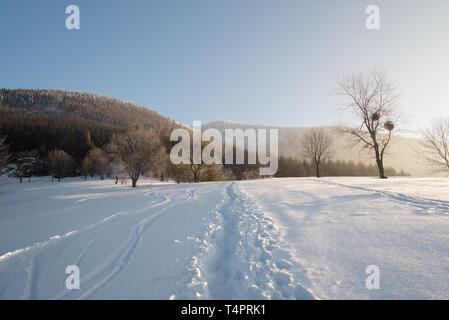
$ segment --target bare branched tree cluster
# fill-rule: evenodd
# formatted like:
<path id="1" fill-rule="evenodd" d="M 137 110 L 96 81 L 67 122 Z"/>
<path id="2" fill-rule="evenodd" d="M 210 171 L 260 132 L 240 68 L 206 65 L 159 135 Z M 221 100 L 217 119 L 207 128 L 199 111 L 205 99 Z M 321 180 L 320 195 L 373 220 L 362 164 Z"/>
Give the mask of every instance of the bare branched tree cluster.
<path id="1" fill-rule="evenodd" d="M 428 129 L 423 132 L 423 140 L 421 143 L 422 148 L 419 153 L 426 163 L 432 167 L 438 172 L 445 172 L 449 174 L 449 119 L 440 119 L 433 120 L 432 126 Z"/>
<path id="2" fill-rule="evenodd" d="M 92 177 L 99 177 L 101 181 L 107 176 L 111 176 L 113 168 L 112 167 L 112 161 L 102 149 L 98 148 L 92 148 L 87 155 L 83 161 L 81 167 L 83 175 L 86 179 L 89 174 Z"/>
<path id="3" fill-rule="evenodd" d="M 331 157 L 332 153 L 332 149 L 333 139 L 331 135 L 323 128 L 312 128 L 302 136 L 301 140 L 301 144 L 304 155 L 313 163 L 315 170 L 316 177 L 320 179 L 320 165 L 325 161 Z"/>
<path id="4" fill-rule="evenodd" d="M 137 186 L 137 182 L 142 174 L 146 173 L 155 168 L 160 166 L 163 159 L 163 150 L 161 142 L 157 133 L 150 129 L 139 129 L 135 130 L 132 130 L 122 135 L 115 137 L 114 138 L 109 149 L 114 151 L 131 179 L 133 188 Z"/>
<path id="5" fill-rule="evenodd" d="M 63 150 L 54 150 L 49 153 L 49 167 L 52 178 L 58 179 L 58 182 L 62 178 L 69 176 L 72 172 L 73 168 L 73 158 Z"/>
<path id="6" fill-rule="evenodd" d="M 355 127 L 345 125 L 340 128 L 342 132 L 350 135 L 353 139 L 354 143 L 360 145 L 371 152 L 375 158 L 380 178 L 386 178 L 384 168 L 384 158 L 394 132 L 398 130 L 398 126 L 402 119 L 397 107 L 398 94 L 396 88 L 387 78 L 386 73 L 374 70 L 368 74 L 359 73 L 344 77 L 338 81 L 337 94 L 346 98 L 347 102 L 343 107 L 343 111 L 349 111 L 358 121 L 358 125 Z"/>

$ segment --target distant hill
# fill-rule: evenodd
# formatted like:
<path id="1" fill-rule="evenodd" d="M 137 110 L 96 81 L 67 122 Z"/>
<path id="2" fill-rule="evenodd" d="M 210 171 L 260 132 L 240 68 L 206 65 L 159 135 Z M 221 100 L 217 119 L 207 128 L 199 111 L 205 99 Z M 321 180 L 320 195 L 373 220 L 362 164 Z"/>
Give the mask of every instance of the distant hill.
<path id="1" fill-rule="evenodd" d="M 0 89 L 0 107 L 7 108 L 21 109 L 33 113 L 37 112 L 42 113 L 60 115 L 70 115 L 85 119 L 99 122 L 108 125 L 128 127 L 150 127 L 159 131 L 167 130 L 173 126 L 175 122 L 166 117 L 160 115 L 156 112 L 133 103 L 127 102 L 101 95 L 89 93 L 60 90 L 36 90 L 20 89 L 14 90 Z"/>
<path id="2" fill-rule="evenodd" d="M 60 90 L 32 90 L 20 89 L 14 90 L 0 89 L 0 134 L 7 136 L 7 141 L 13 152 L 20 152 L 30 150 L 36 150 L 43 156 L 49 151 L 56 148 L 64 150 L 79 160 L 84 157 L 91 143 L 96 146 L 101 147 L 108 143 L 113 134 L 122 132 L 130 128 L 144 127 L 153 129 L 163 136 L 168 136 L 173 128 L 181 126 L 178 123 L 153 111 L 135 104 L 95 94 Z"/>
<path id="3" fill-rule="evenodd" d="M 299 144 L 301 137 L 309 128 L 305 127 L 288 127 L 264 125 L 249 124 L 230 121 L 215 121 L 202 125 L 203 130 L 210 128 L 216 128 L 224 135 L 224 128 L 233 129 L 239 128 L 244 129 L 251 128 L 255 129 L 260 128 L 271 128 L 279 130 L 279 156 L 301 159 L 304 157 Z M 385 165 L 393 168 L 398 171 L 402 170 L 414 176 L 423 176 L 430 175 L 429 168 L 424 166 L 421 161 L 417 156 L 417 151 L 419 147 L 419 140 L 417 139 L 394 136 L 391 143 L 391 146 L 385 160 Z M 338 133 L 336 127 L 328 126 L 326 127 L 335 137 L 335 153 L 334 160 L 343 160 L 347 161 L 352 160 L 356 162 L 371 163 L 376 163 L 371 155 L 365 151 L 361 151 L 356 147 L 351 147 L 350 140 L 347 136 L 343 136 Z"/>

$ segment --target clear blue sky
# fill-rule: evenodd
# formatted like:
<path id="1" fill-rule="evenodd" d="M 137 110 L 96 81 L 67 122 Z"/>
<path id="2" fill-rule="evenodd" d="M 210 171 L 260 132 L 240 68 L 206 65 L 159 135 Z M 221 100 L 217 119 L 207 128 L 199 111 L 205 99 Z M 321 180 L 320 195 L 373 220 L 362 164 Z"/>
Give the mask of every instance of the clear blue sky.
<path id="1" fill-rule="evenodd" d="M 134 0 L 130 1 L 92 0 L 27 0 L 0 0 L 0 88 L 52 88 L 93 92 L 141 104 L 179 121 L 189 124 L 194 120 L 227 120 L 282 125 L 308 126 L 334 124 L 339 116 L 333 112 L 340 102 L 329 94 L 336 78 L 344 72 L 363 71 L 376 67 L 386 69 L 402 92 L 401 106 L 410 116 L 409 129 L 418 130 L 436 116 L 449 116 L 449 0 L 418 1 L 304 0 Z M 381 30 L 370 31 L 365 28 L 365 9 L 368 4 L 378 4 L 381 11 Z M 79 5 L 81 13 L 81 30 L 69 31 L 65 28 L 65 7 L 71 4 Z"/>

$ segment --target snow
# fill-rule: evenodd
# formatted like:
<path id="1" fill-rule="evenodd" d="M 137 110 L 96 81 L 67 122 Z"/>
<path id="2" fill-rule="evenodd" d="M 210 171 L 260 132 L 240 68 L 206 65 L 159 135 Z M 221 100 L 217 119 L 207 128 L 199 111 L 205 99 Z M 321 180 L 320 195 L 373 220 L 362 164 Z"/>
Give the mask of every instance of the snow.
<path id="1" fill-rule="evenodd" d="M 48 176 L 20 184 L 10 178 L 0 186 L 0 299 L 449 299 L 449 180 L 442 178 L 393 178 L 386 180 L 370 178 L 298 178 L 191 184 L 178 184 L 143 180 L 137 188 L 116 185 L 111 181 L 86 181 L 76 178 L 53 183 Z M 65 286 L 67 265 L 77 265 L 80 271 L 80 290 L 68 290 Z M 370 291 L 365 285 L 367 266 L 378 266 L 380 273 L 380 289 Z"/>

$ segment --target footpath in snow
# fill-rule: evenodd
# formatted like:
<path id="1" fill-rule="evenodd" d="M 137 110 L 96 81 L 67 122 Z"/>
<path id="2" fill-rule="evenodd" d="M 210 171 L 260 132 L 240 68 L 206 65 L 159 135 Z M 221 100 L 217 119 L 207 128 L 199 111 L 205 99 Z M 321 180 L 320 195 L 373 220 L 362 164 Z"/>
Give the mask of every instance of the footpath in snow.
<path id="1" fill-rule="evenodd" d="M 12 180 L 0 188 L 0 299 L 300 299 L 449 299 L 449 184 L 446 179 L 421 179 L 403 178 L 384 180 L 368 178 L 277 179 L 250 181 L 190 184 L 176 184 L 144 182 L 137 189 L 115 185 L 110 181 L 85 181 L 74 179 L 59 183 L 40 178 L 20 184 Z M 80 290 L 68 290 L 65 285 L 67 265 L 77 265 L 80 271 Z M 368 290 L 365 284 L 367 267 L 375 265 L 380 270 L 380 286 L 378 290 Z"/>

